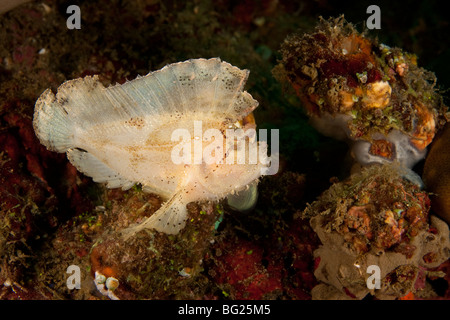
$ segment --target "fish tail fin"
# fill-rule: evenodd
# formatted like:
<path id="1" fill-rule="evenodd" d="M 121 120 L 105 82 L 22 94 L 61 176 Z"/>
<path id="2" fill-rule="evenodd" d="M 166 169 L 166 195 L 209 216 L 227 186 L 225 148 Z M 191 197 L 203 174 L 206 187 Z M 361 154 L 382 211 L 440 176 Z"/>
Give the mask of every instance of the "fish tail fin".
<path id="1" fill-rule="evenodd" d="M 51 89 L 45 90 L 37 101 L 34 114 L 33 125 L 35 132 L 42 144 L 46 146 L 49 150 L 59 152 L 66 152 L 69 148 L 73 147 L 73 139 L 74 139 L 71 120 L 67 112 L 62 105 L 56 98 Z"/>

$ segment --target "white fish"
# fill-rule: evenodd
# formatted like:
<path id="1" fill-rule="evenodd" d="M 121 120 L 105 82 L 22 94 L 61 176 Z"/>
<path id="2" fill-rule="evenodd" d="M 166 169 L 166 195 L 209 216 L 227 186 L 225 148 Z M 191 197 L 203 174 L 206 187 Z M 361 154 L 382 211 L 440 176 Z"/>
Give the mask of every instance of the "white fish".
<path id="1" fill-rule="evenodd" d="M 248 146 L 257 146 L 260 159 L 257 163 L 209 164 L 203 162 L 199 164 L 174 163 L 172 153 L 179 141 L 172 141 L 172 133 L 178 129 L 187 129 L 194 144 L 198 136 L 194 129 L 194 121 L 201 121 L 203 131 L 210 129 L 219 129 L 223 134 L 227 129 L 236 128 L 236 124 L 254 110 L 259 104 L 243 88 L 249 74 L 249 70 L 241 70 L 217 58 L 207 59 L 194 59 L 169 65 L 159 70 L 121 85 L 117 85 L 106 88 L 99 82 L 97 76 L 81 78 L 65 82 L 58 89 L 56 96 L 47 88 L 36 102 L 33 125 L 38 138 L 51 151 L 66 152 L 69 160 L 78 170 L 91 177 L 97 182 L 105 182 L 110 189 L 120 187 L 125 190 L 137 183 L 142 185 L 144 191 L 154 192 L 166 200 L 159 210 L 139 225 L 128 228 L 125 232 L 127 237 L 145 228 L 152 228 L 168 234 L 176 234 L 184 227 L 187 216 L 186 204 L 195 201 L 208 200 L 215 201 L 239 191 L 248 189 L 248 185 L 257 180 L 268 166 L 267 145 L 251 139 Z M 201 141 L 203 147 L 212 142 Z"/>

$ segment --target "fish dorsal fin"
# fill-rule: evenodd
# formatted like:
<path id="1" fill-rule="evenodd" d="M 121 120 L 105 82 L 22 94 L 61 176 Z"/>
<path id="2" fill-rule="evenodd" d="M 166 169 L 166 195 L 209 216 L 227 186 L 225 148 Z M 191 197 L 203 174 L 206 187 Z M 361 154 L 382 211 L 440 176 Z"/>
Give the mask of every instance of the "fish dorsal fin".
<path id="1" fill-rule="evenodd" d="M 63 152 L 72 147 L 76 147 L 76 131 L 87 129 L 91 136 L 102 135 L 124 135 L 132 137 L 136 134 L 151 133 L 154 127 L 158 127 L 169 118 L 164 115 L 170 115 L 172 120 L 187 118 L 200 119 L 204 116 L 234 123 L 244 118 L 259 105 L 243 88 L 249 74 L 249 70 L 242 70 L 216 58 L 210 59 L 193 59 L 168 65 L 161 69 L 120 85 L 111 86 L 106 88 L 102 85 L 97 76 L 90 76 L 64 82 L 58 89 L 56 97 L 50 90 L 46 90 L 37 101 L 35 111 L 35 129 L 42 143 L 52 150 Z"/>
<path id="2" fill-rule="evenodd" d="M 155 113 L 160 114 L 169 113 L 180 116 L 184 114 L 193 112 L 197 114 L 209 114 L 237 121 L 243 118 L 256 108 L 259 103 L 243 90 L 249 74 L 249 70 L 242 70 L 216 58 L 209 59 L 193 59 L 168 65 L 160 70 L 152 72 L 142 77 L 137 78 L 124 84 L 107 88 L 107 94 L 110 99 L 116 101 L 117 104 L 132 103 L 140 108 L 143 114 Z"/>

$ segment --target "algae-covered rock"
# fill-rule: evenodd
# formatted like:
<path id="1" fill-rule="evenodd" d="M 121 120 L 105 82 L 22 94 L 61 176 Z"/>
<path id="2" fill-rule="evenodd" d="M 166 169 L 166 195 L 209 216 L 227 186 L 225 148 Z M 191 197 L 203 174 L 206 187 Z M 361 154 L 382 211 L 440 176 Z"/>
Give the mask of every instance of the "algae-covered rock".
<path id="1" fill-rule="evenodd" d="M 405 175 L 404 169 L 384 165 L 370 167 L 342 182 L 337 183 L 324 193 L 304 211 L 304 215 L 310 217 L 311 226 L 318 235 L 322 244 L 314 253 L 319 262 L 314 274 L 318 280 L 338 290 L 341 294 L 360 299 L 364 298 L 369 293 L 377 298 L 386 299 L 399 298 L 411 292 L 415 292 L 424 288 L 423 284 L 419 284 L 418 279 L 426 274 L 427 270 L 438 266 L 450 257 L 449 229 L 446 223 L 434 216 L 429 216 L 430 202 L 427 193 Z M 366 282 L 373 272 L 374 265 L 379 273 L 380 287 L 374 289 Z M 323 291 L 324 286 L 320 286 L 313 293 L 313 297 L 318 299 L 327 297 Z"/>

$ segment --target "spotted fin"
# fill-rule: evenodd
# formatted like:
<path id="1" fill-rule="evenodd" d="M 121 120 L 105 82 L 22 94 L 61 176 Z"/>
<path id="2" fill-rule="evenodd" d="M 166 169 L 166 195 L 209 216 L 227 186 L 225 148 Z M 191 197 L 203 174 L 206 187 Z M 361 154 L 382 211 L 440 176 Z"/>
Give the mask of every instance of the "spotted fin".
<path id="1" fill-rule="evenodd" d="M 241 120 L 258 106 L 258 102 L 252 98 L 250 94 L 243 90 L 249 74 L 249 70 L 242 70 L 216 58 L 209 59 L 193 59 L 168 65 L 160 70 L 152 72 L 147 75 L 121 85 L 107 88 L 107 94 L 120 104 L 122 99 L 130 100 L 145 110 L 147 114 L 152 112 L 177 114 L 181 116 L 185 112 L 207 113 L 214 114 L 218 117 L 225 117 L 234 121 Z"/>

